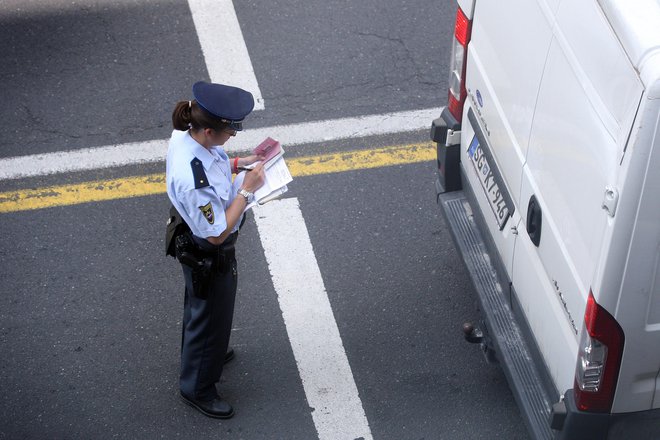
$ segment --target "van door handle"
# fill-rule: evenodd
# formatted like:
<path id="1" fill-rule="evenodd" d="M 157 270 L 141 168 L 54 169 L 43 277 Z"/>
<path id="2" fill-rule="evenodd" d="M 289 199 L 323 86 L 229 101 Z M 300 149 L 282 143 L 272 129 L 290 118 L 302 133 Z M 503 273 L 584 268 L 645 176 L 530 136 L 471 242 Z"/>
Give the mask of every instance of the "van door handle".
<path id="1" fill-rule="evenodd" d="M 531 240 L 537 248 L 540 242 L 541 237 L 542 221 L 542 211 L 537 200 L 533 194 L 529 200 L 527 215 L 526 229 Z"/>

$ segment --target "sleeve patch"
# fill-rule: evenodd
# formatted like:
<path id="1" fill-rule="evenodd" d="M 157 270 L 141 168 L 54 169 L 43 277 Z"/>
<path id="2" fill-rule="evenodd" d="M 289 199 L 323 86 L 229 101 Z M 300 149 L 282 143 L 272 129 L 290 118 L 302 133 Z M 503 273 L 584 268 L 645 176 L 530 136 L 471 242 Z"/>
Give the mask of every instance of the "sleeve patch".
<path id="1" fill-rule="evenodd" d="M 202 213 L 209 224 L 214 225 L 214 219 L 215 221 L 213 208 L 211 203 L 210 200 L 207 204 L 198 207 Z"/>

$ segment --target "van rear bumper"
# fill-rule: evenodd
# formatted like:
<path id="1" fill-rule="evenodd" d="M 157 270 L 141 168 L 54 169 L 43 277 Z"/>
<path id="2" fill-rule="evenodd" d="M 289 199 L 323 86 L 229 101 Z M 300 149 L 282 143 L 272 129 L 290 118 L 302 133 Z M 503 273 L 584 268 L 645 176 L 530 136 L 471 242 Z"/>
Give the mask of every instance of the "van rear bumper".
<path id="1" fill-rule="evenodd" d="M 543 376 L 536 363 L 530 361 L 534 356 L 523 335 L 523 331 L 517 321 L 508 301 L 509 283 L 501 282 L 494 264 L 496 255 L 489 251 L 475 220 L 475 212 L 471 206 L 468 195 L 463 190 L 438 194 L 438 201 L 464 263 L 469 273 L 483 312 L 485 327 L 497 357 L 520 409 L 532 438 L 536 439 L 551 440 L 554 435 L 550 427 L 549 420 L 552 398 L 544 387 Z"/>
<path id="2" fill-rule="evenodd" d="M 432 122 L 431 139 L 437 143 L 438 159 L 438 178 L 436 182 L 437 199 L 456 245 L 470 276 L 483 312 L 485 329 L 519 407 L 531 435 L 536 439 L 550 440 L 554 436 L 549 424 L 551 405 L 556 394 L 547 391 L 543 374 L 532 360 L 537 357 L 523 335 L 524 331 L 518 323 L 510 302 L 510 284 L 500 266 L 499 255 L 482 231 L 482 219 L 476 206 L 471 188 L 467 184 L 461 191 L 460 134 L 456 139 L 449 136 L 461 128 L 445 108 L 440 117 Z M 451 185 L 448 176 L 455 176 L 460 185 Z"/>
<path id="3" fill-rule="evenodd" d="M 629 413 L 607 414 L 590 413 L 581 411 L 576 406 L 573 390 L 571 389 L 566 391 L 564 400 L 554 405 L 551 419 L 552 427 L 559 430 L 555 440 L 569 440 L 573 439 L 596 440 L 606 439 L 611 440 L 638 439 L 654 440 L 660 438 L 660 409 Z"/>

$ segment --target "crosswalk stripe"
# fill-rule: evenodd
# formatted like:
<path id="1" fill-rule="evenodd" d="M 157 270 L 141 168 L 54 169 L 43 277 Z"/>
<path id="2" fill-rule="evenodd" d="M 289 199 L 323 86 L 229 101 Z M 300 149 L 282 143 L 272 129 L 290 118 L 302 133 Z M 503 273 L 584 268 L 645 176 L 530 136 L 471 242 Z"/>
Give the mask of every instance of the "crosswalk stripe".
<path id="1" fill-rule="evenodd" d="M 81 183 L 20 190 L 0 193 L 0 213 L 4 213 L 111 200 L 166 193 L 164 173 L 141 176 L 85 182 Z M 286 158 L 292 176 L 299 177 L 358 170 L 435 160 L 435 149 L 432 143 L 411 144 L 303 157 Z"/>
<path id="2" fill-rule="evenodd" d="M 439 115 L 439 109 L 424 109 L 419 110 L 327 120 L 249 129 L 232 139 L 227 145 L 225 149 L 230 155 L 249 151 L 269 136 L 279 140 L 287 151 L 292 151 L 298 146 L 343 139 L 416 131 L 429 127 L 430 121 Z M 166 139 L 148 141 L 113 145 L 67 151 L 62 151 L 5 158 L 0 159 L 0 180 L 18 179 L 27 177 L 115 167 L 137 164 L 165 161 L 168 142 Z"/>
<path id="3" fill-rule="evenodd" d="M 254 217 L 256 222 L 288 335 L 319 440 L 354 439 L 372 440 L 372 435 L 324 284 L 298 200 L 294 197 L 275 201 L 263 206 Z"/>
<path id="4" fill-rule="evenodd" d="M 264 102 L 233 4 L 232 0 L 188 0 L 189 6 L 211 82 L 237 86 L 249 91 L 253 94 L 255 101 L 255 110 L 264 110 Z"/>

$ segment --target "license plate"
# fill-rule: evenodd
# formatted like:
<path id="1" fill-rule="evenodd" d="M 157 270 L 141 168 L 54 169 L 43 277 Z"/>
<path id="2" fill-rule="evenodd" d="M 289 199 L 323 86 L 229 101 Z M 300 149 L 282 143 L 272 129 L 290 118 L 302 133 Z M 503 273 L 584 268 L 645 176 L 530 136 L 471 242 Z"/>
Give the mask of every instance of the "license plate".
<path id="1" fill-rule="evenodd" d="M 503 191 L 500 188 L 493 172 L 493 167 L 484 152 L 475 134 L 470 144 L 467 152 L 476 171 L 476 173 L 500 229 L 502 230 L 510 214 L 506 202 Z"/>

